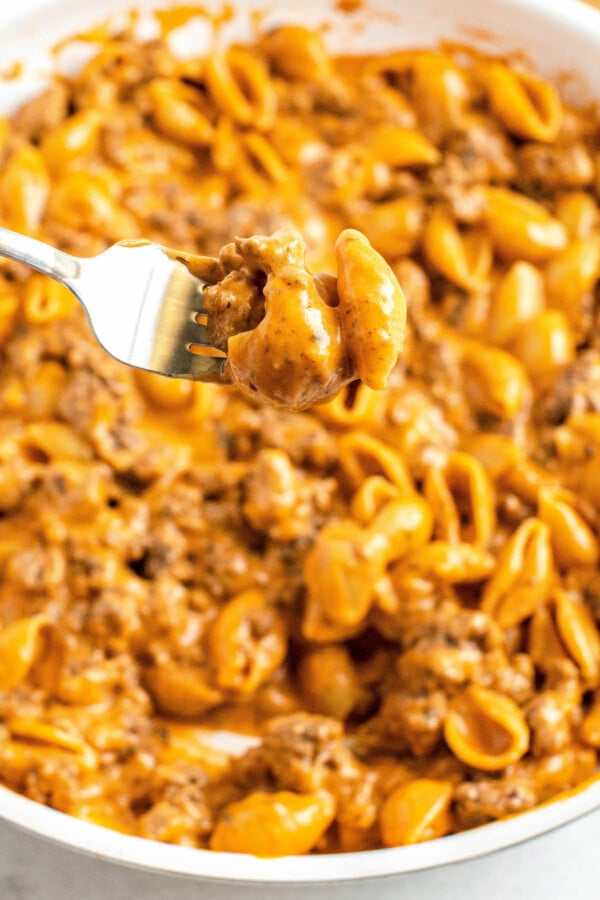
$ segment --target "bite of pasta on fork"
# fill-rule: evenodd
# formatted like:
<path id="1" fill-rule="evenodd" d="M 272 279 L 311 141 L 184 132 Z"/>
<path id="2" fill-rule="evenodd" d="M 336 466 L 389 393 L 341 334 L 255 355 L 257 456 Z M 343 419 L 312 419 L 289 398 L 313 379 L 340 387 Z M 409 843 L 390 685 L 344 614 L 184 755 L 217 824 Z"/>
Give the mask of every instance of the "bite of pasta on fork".
<path id="1" fill-rule="evenodd" d="M 345 229 L 336 242 L 337 277 L 326 274 L 311 275 L 305 263 L 306 247 L 300 232 L 290 227 L 269 235 L 238 239 L 223 248 L 218 259 L 182 253 L 144 241 L 122 241 L 92 259 L 77 258 L 21 234 L 0 227 L 0 254 L 27 264 L 67 286 L 82 304 L 92 329 L 102 346 L 120 362 L 165 376 L 232 383 L 266 401 L 297 410 L 332 400 L 347 383 L 359 379 L 373 389 L 384 389 L 402 346 L 406 321 L 405 297 L 389 265 L 359 230 Z"/>

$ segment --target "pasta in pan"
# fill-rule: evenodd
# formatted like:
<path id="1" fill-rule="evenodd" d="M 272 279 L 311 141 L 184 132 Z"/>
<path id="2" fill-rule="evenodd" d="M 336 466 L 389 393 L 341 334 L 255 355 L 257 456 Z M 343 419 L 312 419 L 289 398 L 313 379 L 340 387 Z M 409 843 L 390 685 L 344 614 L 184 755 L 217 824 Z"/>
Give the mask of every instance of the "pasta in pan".
<path id="1" fill-rule="evenodd" d="M 145 838 L 208 849 L 269 855 L 365 850 L 432 839 L 530 809 L 592 777 L 600 747 L 600 371 L 598 320 L 600 147 L 595 115 L 566 106 L 553 86 L 523 66 L 451 49 L 333 58 L 318 33 L 284 25 L 241 45 L 185 61 L 172 56 L 165 39 L 139 44 L 130 28 L 108 37 L 78 75 L 60 78 L 1 126 L 0 220 L 75 253 L 91 256 L 115 239 L 142 237 L 213 259 L 228 242 L 228 283 L 238 285 L 256 245 L 249 236 L 296 228 L 306 237 L 309 271 L 339 273 L 340 307 L 324 304 L 333 283 L 320 281 L 321 314 L 354 318 L 366 278 L 394 272 L 407 298 L 405 349 L 385 343 L 378 304 L 366 333 L 348 331 L 355 369 L 326 404 L 304 413 L 261 403 L 267 381 L 286 392 L 288 369 L 273 383 L 273 361 L 291 342 L 317 366 L 308 331 L 285 333 L 274 351 L 263 343 L 253 357 L 239 327 L 219 334 L 234 366 L 260 390 L 171 381 L 122 367 L 97 348 L 77 307 L 62 289 L 12 263 L 0 263 L 0 781 L 28 797 L 81 819 Z M 210 746 L 205 734 L 216 727 L 258 736 L 253 748 L 233 759 Z M 282 272 L 254 266 L 252 288 L 258 291 Z M 216 289 L 209 296 L 217 324 L 227 305 Z M 299 367 L 298 407 L 307 401 Z"/>

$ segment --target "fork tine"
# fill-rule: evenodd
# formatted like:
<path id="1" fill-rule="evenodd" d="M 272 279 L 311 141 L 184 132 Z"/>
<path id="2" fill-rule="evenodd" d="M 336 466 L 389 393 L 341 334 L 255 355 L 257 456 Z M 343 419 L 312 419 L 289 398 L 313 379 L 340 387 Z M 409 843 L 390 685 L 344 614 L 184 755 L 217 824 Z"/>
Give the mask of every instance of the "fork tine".
<path id="1" fill-rule="evenodd" d="M 209 381 L 219 381 L 223 375 L 223 371 L 226 361 L 226 357 L 205 356 L 191 353 L 188 353 L 190 361 L 188 373 L 179 376 L 192 379 L 201 379 Z"/>
<path id="2" fill-rule="evenodd" d="M 207 346 L 212 346 L 208 338 L 207 331 L 207 325 L 196 321 L 193 322 L 194 330 L 194 336 L 189 342 L 195 344 L 203 344 Z"/>
<path id="3" fill-rule="evenodd" d="M 207 328 L 207 317 L 202 310 L 204 289 L 210 282 L 197 277 L 173 251 L 166 251 L 158 245 L 143 241 L 117 243 L 99 256 L 80 261 L 81 272 L 74 290 L 83 302 L 94 333 L 100 342 L 115 358 L 138 368 L 174 377 L 219 380 L 226 362 L 225 355 L 212 345 Z"/>
<path id="4" fill-rule="evenodd" d="M 168 301 L 164 303 L 156 331 L 151 363 L 152 368 L 179 377 L 190 378 L 221 375 L 225 361 L 212 346 L 208 338 L 206 325 L 197 322 L 198 310 L 202 300 L 202 293 L 205 283 L 190 275 L 189 271 L 180 263 L 175 262 L 166 293 Z M 214 349 L 215 356 L 195 354 L 189 350 L 193 345 Z"/>

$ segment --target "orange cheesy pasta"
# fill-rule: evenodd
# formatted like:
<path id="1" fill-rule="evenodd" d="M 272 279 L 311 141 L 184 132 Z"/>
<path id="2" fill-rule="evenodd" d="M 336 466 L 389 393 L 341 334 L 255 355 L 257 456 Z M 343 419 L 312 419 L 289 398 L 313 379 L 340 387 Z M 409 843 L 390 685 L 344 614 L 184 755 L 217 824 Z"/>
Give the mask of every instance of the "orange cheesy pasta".
<path id="1" fill-rule="evenodd" d="M 333 58 L 318 33 L 285 24 L 241 45 L 181 61 L 162 39 L 140 44 L 129 27 L 105 39 L 80 73 L 58 79 L 1 126 L 0 221 L 75 253 L 90 256 L 118 238 L 146 238 L 194 255 L 219 257 L 220 276 L 207 294 L 215 342 L 228 349 L 231 378 L 247 388 L 169 380 L 121 366 L 100 350 L 69 293 L 14 263 L 0 262 L 0 782 L 17 792 L 83 820 L 162 842 L 266 856 L 366 850 L 434 839 L 530 809 L 593 776 L 600 744 L 600 352 L 598 341 L 600 146 L 595 115 L 565 106 L 554 86 L 523 66 L 466 52 L 422 50 Z M 214 728 L 254 735 L 253 747 L 233 759 L 206 737 Z M 390 274 L 402 286 L 408 309 L 403 353 L 386 337 L 391 320 L 403 326 L 403 298 Z M 294 284 L 303 286 L 303 315 L 276 300 Z M 299 407 L 328 400 L 307 412 L 262 403 L 265 396 Z M 364 305 L 366 295 L 390 300 Z"/>
<path id="2" fill-rule="evenodd" d="M 197 273 L 207 269 L 207 278 L 217 279 L 203 290 L 203 311 L 208 317 L 208 339 L 227 356 L 223 377 L 259 398 L 292 409 L 302 409 L 331 400 L 346 385 L 359 379 L 373 389 L 384 390 L 402 347 L 406 322 L 406 300 L 391 268 L 360 231 L 345 229 L 336 240 L 337 278 L 331 275 L 311 275 L 305 264 L 306 247 L 301 235 L 293 229 L 282 229 L 272 235 L 238 239 L 221 250 L 218 260 L 193 257 L 188 261 Z"/>

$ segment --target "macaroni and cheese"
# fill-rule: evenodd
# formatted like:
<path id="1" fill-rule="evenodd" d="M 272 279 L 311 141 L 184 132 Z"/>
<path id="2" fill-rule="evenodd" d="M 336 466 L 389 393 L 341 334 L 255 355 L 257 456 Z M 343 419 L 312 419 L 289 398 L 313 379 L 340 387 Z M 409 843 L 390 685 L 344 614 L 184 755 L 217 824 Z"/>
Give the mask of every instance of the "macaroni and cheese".
<path id="1" fill-rule="evenodd" d="M 565 106 L 553 85 L 524 67 L 461 50 L 422 50 L 333 58 L 316 32 L 284 25 L 241 45 L 182 62 L 161 39 L 140 44 L 127 29 L 103 40 L 94 58 L 74 77 L 57 77 L 44 94 L 28 103 L 0 130 L 0 221 L 81 255 L 93 255 L 115 239 L 140 237 L 208 256 L 239 235 L 226 254 L 228 281 L 275 291 L 281 270 L 253 263 L 261 249 L 249 236 L 295 227 L 306 237 L 310 271 L 338 271 L 339 305 L 330 304 L 331 279 L 307 281 L 295 236 L 289 273 L 335 330 L 343 323 L 355 377 L 331 401 L 304 413 L 261 403 L 268 384 L 303 407 L 314 371 L 326 385 L 351 376 L 336 347 L 325 361 L 302 323 L 283 320 L 280 346 L 261 345 L 261 322 L 255 354 L 242 333 L 228 339 L 232 377 L 252 382 L 258 391 L 164 379 L 124 368 L 101 352 L 69 292 L 11 262 L 0 267 L 0 780 L 15 791 L 81 819 L 154 840 L 258 855 L 365 850 L 436 838 L 530 809 L 593 776 L 600 747 L 600 363 L 597 284 L 600 271 L 600 150 L 596 115 Z M 357 228 L 386 260 L 407 296 L 405 349 L 381 391 L 398 349 L 382 340 L 376 306 L 369 335 L 351 331 L 357 294 L 366 277 L 389 278 L 382 263 L 370 264 Z M 241 731 L 260 740 L 238 759 L 215 750 L 205 736 L 213 728 Z M 307 368 L 277 368 L 296 337 Z M 225 279 L 210 299 L 218 328 Z M 390 313 L 401 320 L 403 307 L 396 294 Z"/>

